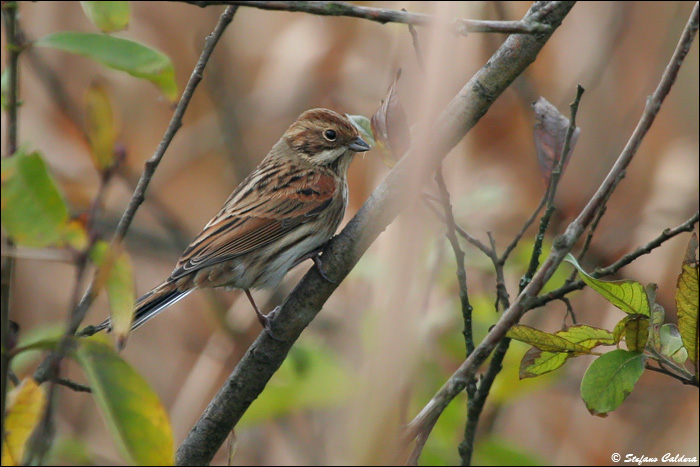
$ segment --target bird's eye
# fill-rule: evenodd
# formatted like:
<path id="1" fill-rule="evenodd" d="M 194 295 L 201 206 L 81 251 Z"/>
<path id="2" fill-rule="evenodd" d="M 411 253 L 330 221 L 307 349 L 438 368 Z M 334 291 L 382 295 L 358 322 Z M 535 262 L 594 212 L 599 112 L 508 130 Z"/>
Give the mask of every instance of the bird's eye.
<path id="1" fill-rule="evenodd" d="M 332 141 L 333 141 L 336 139 L 337 135 L 335 131 L 331 129 L 329 129 L 324 132 L 324 136 L 327 140 Z"/>

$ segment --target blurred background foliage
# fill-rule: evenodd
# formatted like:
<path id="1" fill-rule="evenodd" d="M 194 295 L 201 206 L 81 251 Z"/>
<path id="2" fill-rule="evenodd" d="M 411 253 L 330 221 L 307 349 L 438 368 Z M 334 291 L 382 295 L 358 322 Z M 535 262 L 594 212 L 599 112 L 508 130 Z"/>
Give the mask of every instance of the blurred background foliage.
<path id="1" fill-rule="evenodd" d="M 386 451 L 401 425 L 418 412 L 465 357 L 455 263 L 440 222 L 421 204 L 415 204 L 383 233 L 331 298 L 238 427 L 235 464 L 371 464 L 391 461 Z M 302 110 L 318 106 L 371 117 L 399 68 L 404 69 L 399 91 L 411 124 L 430 117 L 418 104 L 422 84 L 408 29 L 402 25 L 241 8 L 213 55 L 203 81 L 133 223 L 126 242 L 139 296 L 168 276 L 181 251 Z M 491 230 L 500 249 L 511 240 L 544 192 L 533 147 L 531 102 L 541 94 L 566 114 L 578 83 L 587 89 L 577 116 L 582 133 L 558 192 L 556 223 L 566 225 L 593 193 L 629 136 L 678 39 L 694 2 L 579 2 L 523 78 L 507 91 L 445 161 L 445 175 L 458 224 L 484 241 Z M 667 452 L 698 457 L 698 392 L 660 374 L 646 374 L 621 408 L 604 419 L 590 416 L 579 396 L 579 384 L 590 357 L 579 357 L 551 375 L 519 382 L 518 365 L 527 346 L 513 343 L 481 419 L 475 465 L 604 464 L 613 452 L 660 457 Z M 173 111 L 170 103 L 151 85 L 74 55 L 40 48 L 34 58 L 21 60 L 20 142 L 41 153 L 76 217 L 87 211 L 100 183 L 83 134 L 86 90 L 97 80 L 110 96 L 126 160 L 115 183 L 109 188 L 96 228 L 109 238 L 130 196 L 144 161 L 155 151 Z M 261 329 L 245 298 L 236 292 L 196 292 L 131 336 L 123 356 L 144 376 L 164 401 L 178 445 Z M 698 48 L 695 44 L 665 105 L 608 207 L 584 266 L 588 270 L 610 263 L 698 210 Z M 170 56 L 182 89 L 222 8 L 155 2 L 133 2 L 129 29 L 115 35 L 147 44 Z M 63 321 L 73 288 L 74 268 L 70 263 L 40 259 L 17 260 L 11 317 L 21 325 L 21 339 L 54 333 Z M 51 462 L 67 464 L 116 464 L 121 461 L 91 398 L 62 388 L 59 393 L 58 438 Z M 502 34 L 443 37 L 445 97 L 453 96 L 503 41 Z M 622 270 L 622 276 L 659 284 L 657 301 L 670 311 L 687 237 L 682 235 Z M 64 30 L 96 32 L 76 2 L 21 2 L 20 21 L 29 40 Z M 521 2 L 357 2 L 367 5 L 477 19 L 520 19 L 530 4 Z M 465 244 L 470 299 L 475 311 L 475 336 L 478 343 L 495 321 L 495 280 L 490 260 Z M 428 442 L 420 464 L 456 464 L 464 426 L 466 396 L 446 409 Z M 389 170 L 370 152 L 351 166 L 349 219 Z M 607 302 L 588 289 L 571 295 L 578 321 L 610 329 L 619 317 Z M 524 323 L 552 332 L 560 329 L 567 311 L 560 301 L 526 314 Z M 533 232 L 529 232 L 505 268 L 511 297 L 529 261 Z M 278 305 L 310 265 L 304 264 L 292 271 L 276 291 L 255 293 L 267 310 Z M 108 301 L 102 295 L 87 318 L 90 324 L 104 320 Z M 38 359 L 14 361 L 20 377 L 30 373 Z M 565 264 L 550 283 L 560 285 L 572 269 Z M 80 372 L 66 363 L 66 375 L 80 380 Z M 413 229 L 426 231 L 411 244 Z M 227 462 L 223 449 L 214 463 Z"/>

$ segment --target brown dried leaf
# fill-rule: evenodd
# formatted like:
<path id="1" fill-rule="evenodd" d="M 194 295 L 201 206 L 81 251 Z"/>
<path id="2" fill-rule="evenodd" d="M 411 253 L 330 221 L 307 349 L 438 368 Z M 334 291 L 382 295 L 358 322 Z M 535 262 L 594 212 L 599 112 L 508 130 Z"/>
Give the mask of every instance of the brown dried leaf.
<path id="1" fill-rule="evenodd" d="M 399 99 L 397 89 L 397 84 L 401 74 L 401 69 L 399 69 L 394 80 L 387 93 L 387 98 L 382 103 L 371 119 L 371 126 L 377 145 L 382 151 L 382 156 L 387 164 L 391 166 L 399 159 L 400 159 L 410 146 L 410 134 L 405 111 Z"/>
<path id="2" fill-rule="evenodd" d="M 534 138 L 541 174 L 546 184 L 548 184 L 552 172 L 556 166 L 563 151 L 570 122 L 559 110 L 541 96 L 533 105 L 535 116 L 538 121 L 534 126 Z M 565 155 L 562 171 L 565 170 L 580 133 L 580 128 L 577 127 L 572 135 L 569 150 Z"/>

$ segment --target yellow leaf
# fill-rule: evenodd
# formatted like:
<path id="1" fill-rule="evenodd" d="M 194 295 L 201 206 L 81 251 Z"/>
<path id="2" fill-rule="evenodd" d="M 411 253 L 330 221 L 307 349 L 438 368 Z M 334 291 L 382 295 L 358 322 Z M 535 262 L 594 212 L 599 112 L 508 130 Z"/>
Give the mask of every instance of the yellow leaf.
<path id="1" fill-rule="evenodd" d="M 110 97 L 105 87 L 98 83 L 92 83 L 86 92 L 85 98 L 86 116 L 86 129 L 88 141 L 90 145 L 94 164 L 98 170 L 102 172 L 112 165 L 114 157 L 114 150 L 117 137 L 117 132 Z"/>
<path id="2" fill-rule="evenodd" d="M 678 278 L 676 295 L 676 299 L 678 318 L 678 327 L 684 345 L 695 367 L 696 375 L 700 372 L 700 367 L 698 343 L 699 339 L 698 310 L 699 278 L 698 269 L 699 265 L 696 253 L 698 246 L 698 239 L 695 233 L 693 234 L 687 248 L 685 257 L 682 266 L 682 271 Z"/>
<path id="3" fill-rule="evenodd" d="M 554 352 L 573 352 L 581 354 L 586 354 L 590 353 L 590 349 L 582 345 L 573 342 L 563 337 L 545 332 L 525 325 L 515 325 L 506 333 L 506 337 L 520 341 L 531 345 L 543 351 Z"/>
<path id="4" fill-rule="evenodd" d="M 172 430 L 167 414 L 157 395 L 150 387 L 145 379 L 141 376 L 107 344 L 91 337 L 78 340 L 79 344 L 76 354 L 77 360 L 86 374 L 95 399 L 111 433 L 125 457 L 130 463 L 141 465 L 174 465 L 174 450 Z"/>
<path id="5" fill-rule="evenodd" d="M 97 283 L 100 287 L 104 284 L 106 291 L 110 309 L 110 318 L 113 333 L 120 349 L 124 346 L 131 327 L 135 300 L 134 287 L 131 263 L 126 252 L 115 249 L 110 250 L 109 244 L 105 242 L 97 242 L 91 253 L 91 259 L 101 268 Z"/>
<path id="6" fill-rule="evenodd" d="M 24 457 L 27 441 L 41 419 L 46 403 L 46 396 L 33 378 L 26 378 L 8 394 L 7 411 L 5 422 L 6 436 L 3 440 L 2 461 L 3 466 L 21 465 Z"/>
<path id="7" fill-rule="evenodd" d="M 629 351 L 634 352 L 641 352 L 645 350 L 649 335 L 649 326 L 650 320 L 648 316 L 639 314 L 635 315 L 631 315 L 625 325 L 625 341 Z"/>

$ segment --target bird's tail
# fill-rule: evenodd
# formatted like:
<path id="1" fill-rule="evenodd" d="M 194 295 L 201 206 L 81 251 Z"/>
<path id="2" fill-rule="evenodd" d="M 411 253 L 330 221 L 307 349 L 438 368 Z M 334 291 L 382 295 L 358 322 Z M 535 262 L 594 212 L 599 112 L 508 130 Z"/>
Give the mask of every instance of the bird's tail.
<path id="1" fill-rule="evenodd" d="M 166 308 L 183 298 L 193 290 L 191 289 L 179 291 L 174 283 L 166 281 L 153 289 L 138 299 L 136 303 L 131 329 L 132 331 L 140 326 Z M 95 333 L 107 329 L 111 330 L 111 321 L 108 319 L 95 327 Z"/>

